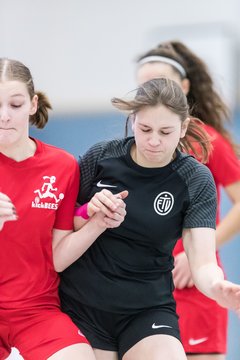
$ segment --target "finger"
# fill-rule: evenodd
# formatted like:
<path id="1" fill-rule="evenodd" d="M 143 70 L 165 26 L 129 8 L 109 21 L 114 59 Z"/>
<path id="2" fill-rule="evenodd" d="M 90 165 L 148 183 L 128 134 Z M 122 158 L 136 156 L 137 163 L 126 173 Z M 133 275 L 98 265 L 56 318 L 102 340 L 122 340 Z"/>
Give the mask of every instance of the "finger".
<path id="1" fill-rule="evenodd" d="M 115 211 L 116 211 L 121 214 L 125 211 L 125 205 L 122 200 L 114 198 L 114 203 L 107 197 L 104 196 L 104 193 L 93 198 L 90 203 L 93 204 L 89 207 L 92 209 L 92 207 L 95 211 L 96 212 L 100 212 L 100 211 L 110 218 L 112 218 Z"/>
<path id="2" fill-rule="evenodd" d="M 15 221 L 19 218 L 18 217 L 17 215 L 11 215 L 9 216 L 1 216 L 0 219 L 0 231 L 3 227 L 5 222 L 10 221 Z"/>
<path id="3" fill-rule="evenodd" d="M 115 195 L 117 197 L 122 199 L 122 200 L 126 198 L 128 195 L 129 194 L 127 190 L 125 190 Z"/>
<path id="4" fill-rule="evenodd" d="M 100 192 L 95 194 L 92 200 L 95 205 L 95 200 L 96 200 L 102 204 L 100 206 L 103 205 L 113 211 L 117 208 L 117 206 L 119 199 L 115 196 L 108 190 L 105 189 Z M 99 203 L 97 204 L 99 205 Z"/>
<path id="5" fill-rule="evenodd" d="M 14 207 L 13 203 L 9 200 L 1 199 L 0 200 L 0 208 L 3 207 L 9 208 Z"/>
<path id="6" fill-rule="evenodd" d="M 0 200 L 7 201 L 7 202 L 11 202 L 11 199 L 5 194 L 1 192 L 0 193 Z"/>
<path id="7" fill-rule="evenodd" d="M 0 207 L 0 218 L 8 216 L 17 215 L 16 210 L 11 204 L 11 207 Z"/>
<path id="8" fill-rule="evenodd" d="M 105 225 L 109 228 L 115 228 L 121 225 L 122 221 L 121 219 L 121 221 L 117 221 L 113 219 L 111 219 L 107 217 L 104 218 Z"/>

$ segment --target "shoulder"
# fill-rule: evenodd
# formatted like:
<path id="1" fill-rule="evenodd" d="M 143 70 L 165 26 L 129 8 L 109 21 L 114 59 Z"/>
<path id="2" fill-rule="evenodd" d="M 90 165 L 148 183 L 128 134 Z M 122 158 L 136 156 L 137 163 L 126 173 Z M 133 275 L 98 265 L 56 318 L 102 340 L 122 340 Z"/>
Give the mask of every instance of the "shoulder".
<path id="1" fill-rule="evenodd" d="M 108 141 L 105 141 L 99 142 L 90 147 L 88 151 L 87 151 L 85 155 L 89 157 L 106 157 L 117 156 L 127 152 L 127 149 L 132 138 L 125 138 L 123 139 L 116 139 Z"/>
<path id="2" fill-rule="evenodd" d="M 180 153 L 175 165 L 174 166 L 176 170 L 180 175 L 188 177 L 197 176 L 208 176 L 212 177 L 211 173 L 207 166 L 203 164 L 196 159 L 192 156 L 188 154 L 182 153 Z"/>
<path id="3" fill-rule="evenodd" d="M 224 151 L 224 148 L 227 147 L 233 150 L 230 141 L 225 137 L 218 131 L 216 129 L 209 125 L 204 124 L 203 127 L 205 130 L 210 136 L 213 146 L 213 151 L 215 150 L 222 151 L 220 152 Z"/>
<path id="4" fill-rule="evenodd" d="M 45 157 L 46 157 L 50 160 L 55 160 L 59 161 L 60 164 L 64 164 L 66 166 L 67 164 L 72 165 L 77 162 L 74 156 L 65 150 L 50 144 L 45 143 L 39 140 L 35 140 L 37 143 L 38 147 Z"/>

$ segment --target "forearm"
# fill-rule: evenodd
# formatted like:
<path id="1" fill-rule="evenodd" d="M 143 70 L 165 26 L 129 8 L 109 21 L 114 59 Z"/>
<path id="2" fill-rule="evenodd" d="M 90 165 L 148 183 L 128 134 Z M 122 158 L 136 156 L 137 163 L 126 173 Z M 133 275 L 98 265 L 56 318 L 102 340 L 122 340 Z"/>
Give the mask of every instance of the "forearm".
<path id="1" fill-rule="evenodd" d="M 67 235 L 59 242 L 57 244 L 53 249 L 53 258 L 55 270 L 58 272 L 60 272 L 64 270 L 79 258 L 88 249 L 101 233 L 105 231 L 106 228 L 102 227 L 96 221 L 89 220 L 80 230 L 71 233 Z"/>
<path id="2" fill-rule="evenodd" d="M 236 234 L 240 232 L 240 220 L 239 222 L 240 216 L 240 203 L 236 203 L 228 213 L 222 220 L 218 225 L 216 231 L 216 244 L 217 248 L 218 248 L 233 238 Z"/>
<path id="3" fill-rule="evenodd" d="M 199 290 L 201 292 L 205 295 L 214 300 L 216 300 L 215 294 L 214 287 L 215 284 L 224 280 L 224 275 L 222 269 L 214 262 L 210 262 L 206 264 L 199 267 L 195 269 L 196 268 L 191 269 L 192 273 L 193 280 L 195 284 L 195 285 Z"/>

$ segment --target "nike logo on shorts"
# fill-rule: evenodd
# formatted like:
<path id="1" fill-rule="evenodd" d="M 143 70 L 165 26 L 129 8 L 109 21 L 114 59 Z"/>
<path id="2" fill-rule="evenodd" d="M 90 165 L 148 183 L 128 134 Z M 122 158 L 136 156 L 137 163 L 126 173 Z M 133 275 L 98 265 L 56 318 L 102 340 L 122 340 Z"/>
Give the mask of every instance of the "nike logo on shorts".
<path id="1" fill-rule="evenodd" d="M 171 326 L 165 325 L 156 325 L 155 322 L 152 326 L 152 329 L 167 328 L 173 328 Z"/>
<path id="2" fill-rule="evenodd" d="M 100 180 L 99 182 L 98 180 L 97 187 L 104 188 L 115 188 L 118 187 L 113 185 L 107 184 L 102 183 L 102 180 Z"/>
<path id="3" fill-rule="evenodd" d="M 190 338 L 189 341 L 189 345 L 194 346 L 200 344 L 204 342 L 209 338 L 207 337 L 203 337 L 205 338 L 193 339 L 195 338 Z"/>

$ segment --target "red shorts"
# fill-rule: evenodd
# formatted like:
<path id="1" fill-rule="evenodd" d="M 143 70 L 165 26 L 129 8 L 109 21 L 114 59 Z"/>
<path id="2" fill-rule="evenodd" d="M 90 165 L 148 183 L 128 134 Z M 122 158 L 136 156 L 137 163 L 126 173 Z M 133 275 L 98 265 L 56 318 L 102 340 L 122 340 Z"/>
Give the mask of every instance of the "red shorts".
<path id="1" fill-rule="evenodd" d="M 0 311 L 0 360 L 6 359 L 6 357 L 11 353 L 11 347 L 16 347 L 24 359 L 45 360 L 58 351 L 70 345 L 81 343 L 89 343 L 85 337 L 67 315 L 61 312 L 59 308 L 54 307 L 47 309 L 40 309 L 16 311 L 8 310 Z"/>
<path id="2" fill-rule="evenodd" d="M 177 312 L 179 316 L 179 322 L 181 339 L 186 353 L 197 353 L 201 354 L 214 353 L 226 354 L 227 334 L 228 312 L 214 301 L 208 298 L 198 291 L 195 287 L 180 290 L 176 289 L 174 295 L 177 305 Z"/>

